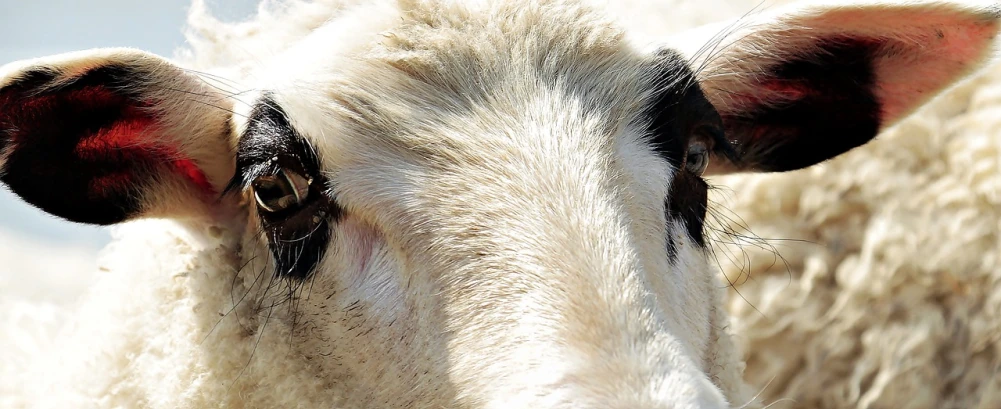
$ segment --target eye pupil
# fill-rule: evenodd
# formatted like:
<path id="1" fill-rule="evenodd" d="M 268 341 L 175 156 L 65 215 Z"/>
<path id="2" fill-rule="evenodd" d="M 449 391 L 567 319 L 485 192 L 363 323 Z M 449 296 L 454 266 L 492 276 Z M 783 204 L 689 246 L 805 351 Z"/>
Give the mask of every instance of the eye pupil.
<path id="1" fill-rule="evenodd" d="M 259 208 L 267 213 L 275 213 L 298 207 L 304 203 L 308 196 L 310 182 L 297 173 L 285 170 L 281 170 L 279 174 L 262 176 L 254 180 L 253 187 L 255 199 Z"/>

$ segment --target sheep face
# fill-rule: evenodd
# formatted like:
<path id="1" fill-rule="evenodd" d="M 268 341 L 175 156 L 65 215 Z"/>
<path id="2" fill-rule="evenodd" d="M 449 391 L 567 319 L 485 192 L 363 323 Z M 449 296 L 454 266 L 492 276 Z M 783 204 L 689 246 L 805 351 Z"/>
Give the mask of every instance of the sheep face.
<path id="1" fill-rule="evenodd" d="M 501 401 L 516 407 L 619 404 L 647 408 L 671 402 L 697 407 L 724 407 L 726 399 L 711 380 L 718 323 L 716 283 L 707 262 L 702 231 L 707 185 L 700 177 L 712 151 L 726 149 L 721 120 L 699 88 L 686 59 L 673 51 L 647 57 L 628 48 L 617 31 L 581 9 L 538 6 L 495 11 L 512 17 L 507 23 L 457 7 L 443 10 L 412 9 L 386 19 L 401 26 L 371 27 L 371 43 L 316 55 L 313 43 L 338 43 L 321 29 L 290 52 L 263 82 L 271 84 L 239 107 L 236 184 L 256 200 L 248 234 L 260 238 L 257 254 L 271 254 L 271 266 L 250 267 L 250 272 L 270 271 L 310 289 L 308 297 L 296 291 L 297 344 L 309 353 L 346 358 L 320 361 L 324 369 L 373 394 L 373 400 L 404 396 L 417 400 L 443 397 L 470 405 Z M 545 24 L 550 19 L 583 22 L 572 30 Z"/>
<path id="2" fill-rule="evenodd" d="M 294 359 L 304 359 L 301 370 L 330 381 L 331 391 L 359 405 L 397 407 L 551 407 L 722 408 L 748 403 L 739 379 L 742 365 L 729 340 L 706 235 L 707 171 L 788 171 L 810 166 L 859 146 L 980 62 L 997 30 L 996 15 L 981 8 L 946 4 L 819 6 L 758 16 L 744 24 L 662 40 L 649 52 L 619 24 L 584 6 L 566 2 L 514 1 L 499 5 L 401 1 L 354 6 L 245 76 L 255 91 L 236 96 L 223 93 L 159 57 L 131 50 L 98 50 L 8 65 L 0 73 L 0 160 L 3 182 L 28 202 L 69 220 L 100 224 L 153 216 L 222 223 L 243 237 L 238 274 L 262 305 L 284 303 L 291 308 L 263 310 L 273 324 L 288 327 Z M 61 189 L 36 184 L 39 174 Z"/>

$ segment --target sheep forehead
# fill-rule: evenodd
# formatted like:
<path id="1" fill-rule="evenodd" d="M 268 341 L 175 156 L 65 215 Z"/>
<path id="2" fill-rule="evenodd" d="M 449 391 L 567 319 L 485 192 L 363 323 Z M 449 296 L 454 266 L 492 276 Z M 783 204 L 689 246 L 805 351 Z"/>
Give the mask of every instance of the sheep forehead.
<path id="1" fill-rule="evenodd" d="M 471 8 L 460 2 L 406 2 L 390 7 L 381 2 L 369 6 L 385 17 L 363 29 L 344 29 L 340 19 L 357 20 L 359 15 L 369 16 L 374 12 L 361 7 L 356 15 L 349 12 L 322 28 L 280 58 L 270 83 L 261 88 L 270 89 L 306 137 L 314 139 L 323 158 L 342 152 L 351 135 L 366 136 L 367 144 L 397 145 L 429 157 L 437 152 L 419 149 L 433 145 L 429 138 L 447 139 L 454 152 L 489 154 L 483 139 L 468 139 L 468 134 L 520 131 L 506 126 L 514 122 L 541 122 L 570 117 L 566 112 L 579 111 L 587 121 L 605 128 L 597 135 L 612 136 L 643 112 L 649 65 L 624 43 L 622 33 L 589 9 L 570 2 L 513 2 Z"/>

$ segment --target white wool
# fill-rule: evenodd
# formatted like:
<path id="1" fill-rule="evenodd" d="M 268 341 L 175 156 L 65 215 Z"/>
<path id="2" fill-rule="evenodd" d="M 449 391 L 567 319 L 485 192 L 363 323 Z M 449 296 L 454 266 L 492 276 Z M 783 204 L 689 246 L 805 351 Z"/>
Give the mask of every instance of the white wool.
<path id="1" fill-rule="evenodd" d="M 308 364 L 289 352 L 288 328 L 276 319 L 262 326 L 253 310 L 260 305 L 259 300 L 243 298 L 252 283 L 244 283 L 223 272 L 234 271 L 239 264 L 233 235 L 215 224 L 185 225 L 174 221 L 150 219 L 123 224 L 113 229 L 113 242 L 100 257 L 100 272 L 80 303 L 72 308 L 72 317 L 42 354 L 33 354 L 33 366 L 18 370 L 16 392 L 2 401 L 4 408 L 129 407 L 170 408 L 227 407 L 338 407 L 324 394 L 315 392 L 325 387 L 321 379 L 308 375 Z M 49 389 L 60 384 L 59 392 Z"/>
<path id="2" fill-rule="evenodd" d="M 0 335 L 0 383 L 0 407 L 16 407 L 23 390 L 31 384 L 30 380 L 22 376 L 22 371 L 32 365 L 34 357 L 44 355 L 51 350 L 51 341 L 70 314 L 70 307 L 75 304 L 82 289 L 94 281 L 96 264 L 89 250 L 72 245 L 56 246 L 40 243 L 0 231 L 0 260 L 4 261 L 4 273 L 0 275 Z M 52 257 L 52 253 L 56 253 L 59 257 Z"/>

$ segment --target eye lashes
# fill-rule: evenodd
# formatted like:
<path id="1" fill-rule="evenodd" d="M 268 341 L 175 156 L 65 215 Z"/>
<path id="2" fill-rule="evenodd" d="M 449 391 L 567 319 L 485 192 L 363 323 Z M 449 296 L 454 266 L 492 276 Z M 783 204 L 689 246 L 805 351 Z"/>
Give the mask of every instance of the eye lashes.
<path id="1" fill-rule="evenodd" d="M 281 169 L 291 170 L 308 178 L 320 179 L 318 154 L 300 133 L 296 131 L 284 110 L 276 103 L 271 95 L 265 94 L 257 103 L 250 114 L 246 131 L 241 135 L 237 151 L 236 173 L 227 188 L 227 192 L 250 189 L 252 181 L 261 176 L 278 174 Z"/>

